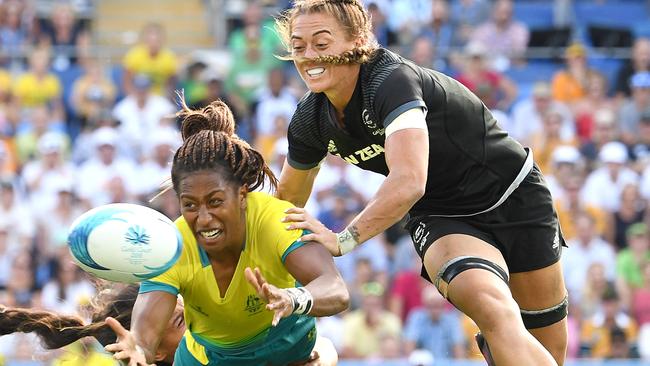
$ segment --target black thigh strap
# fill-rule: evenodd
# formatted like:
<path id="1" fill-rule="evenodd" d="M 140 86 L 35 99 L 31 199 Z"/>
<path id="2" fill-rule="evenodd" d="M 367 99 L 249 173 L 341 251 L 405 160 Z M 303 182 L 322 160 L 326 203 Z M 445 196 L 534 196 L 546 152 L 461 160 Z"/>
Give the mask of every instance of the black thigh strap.
<path id="1" fill-rule="evenodd" d="M 488 260 L 482 258 L 469 256 L 462 256 L 453 259 L 446 263 L 440 270 L 434 282 L 434 283 L 443 296 L 447 299 L 447 288 L 452 280 L 459 274 L 469 269 L 483 269 L 493 273 L 503 280 L 508 285 L 508 274 L 498 265 Z"/>
<path id="2" fill-rule="evenodd" d="M 568 296 L 564 296 L 566 297 L 558 304 L 552 307 L 546 309 L 533 311 L 529 310 L 521 310 L 521 314 L 524 324 L 527 329 L 532 329 L 544 327 L 557 323 L 566 317 L 568 313 Z"/>

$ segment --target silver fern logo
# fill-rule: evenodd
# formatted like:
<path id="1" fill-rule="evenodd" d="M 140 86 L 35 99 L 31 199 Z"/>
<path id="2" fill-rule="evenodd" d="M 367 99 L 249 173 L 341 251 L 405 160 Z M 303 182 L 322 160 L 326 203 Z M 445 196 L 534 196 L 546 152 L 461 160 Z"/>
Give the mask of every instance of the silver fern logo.
<path id="1" fill-rule="evenodd" d="M 145 229 L 139 226 L 140 225 L 130 226 L 125 235 L 125 240 L 134 245 L 149 245 L 150 236 L 146 233 Z"/>
<path id="2" fill-rule="evenodd" d="M 337 148 L 333 140 L 329 140 L 328 147 L 328 152 L 332 154 L 335 154 L 337 152 Z"/>

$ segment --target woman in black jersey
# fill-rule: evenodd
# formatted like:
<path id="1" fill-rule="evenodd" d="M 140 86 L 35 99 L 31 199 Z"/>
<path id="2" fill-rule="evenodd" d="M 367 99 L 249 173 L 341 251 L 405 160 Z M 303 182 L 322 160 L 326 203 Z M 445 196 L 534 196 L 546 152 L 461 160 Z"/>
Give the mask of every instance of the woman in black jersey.
<path id="1" fill-rule="evenodd" d="M 387 175 L 385 181 L 364 210 L 341 233 L 334 233 L 300 209 L 291 209 L 285 219 L 291 227 L 312 230 L 301 239 L 321 242 L 334 255 L 342 255 L 391 226 L 408 214 L 408 225 L 416 250 L 423 259 L 423 276 L 433 282 L 441 293 L 459 309 L 475 321 L 481 330 L 477 340 L 488 363 L 499 365 L 563 365 L 567 340 L 566 316 L 567 296 L 559 262 L 563 241 L 549 191 L 530 151 L 508 136 L 479 99 L 458 82 L 440 73 L 419 67 L 392 52 L 378 47 L 372 36 L 368 16 L 359 0 L 297 0 L 289 11 L 277 23 L 297 70 L 310 90 L 301 100 L 290 124 L 288 133 L 289 153 L 281 174 L 278 196 L 302 207 L 309 197 L 320 163 L 328 152 L 362 168 Z"/>

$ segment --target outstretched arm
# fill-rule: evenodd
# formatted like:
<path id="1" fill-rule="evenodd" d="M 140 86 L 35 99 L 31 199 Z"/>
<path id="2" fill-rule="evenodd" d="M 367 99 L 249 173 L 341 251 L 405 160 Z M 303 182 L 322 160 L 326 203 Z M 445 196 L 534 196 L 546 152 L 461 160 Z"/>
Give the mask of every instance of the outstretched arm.
<path id="1" fill-rule="evenodd" d="M 131 331 L 125 330 L 115 319 L 107 318 L 107 324 L 114 330 L 118 337 L 117 343 L 106 346 L 106 350 L 114 353 L 114 358 L 120 360 L 129 360 L 129 365 L 145 365 L 149 362 L 154 362 L 156 352 L 164 331 L 175 308 L 177 301 L 176 296 L 162 291 L 154 291 L 139 294 L 133 309 L 131 321 Z"/>
<path id="2" fill-rule="evenodd" d="M 276 195 L 277 198 L 288 201 L 299 207 L 304 207 L 311 193 L 314 182 L 319 170 L 319 165 L 309 170 L 302 170 L 294 168 L 286 161 L 285 162 L 280 177 L 279 183 Z"/>

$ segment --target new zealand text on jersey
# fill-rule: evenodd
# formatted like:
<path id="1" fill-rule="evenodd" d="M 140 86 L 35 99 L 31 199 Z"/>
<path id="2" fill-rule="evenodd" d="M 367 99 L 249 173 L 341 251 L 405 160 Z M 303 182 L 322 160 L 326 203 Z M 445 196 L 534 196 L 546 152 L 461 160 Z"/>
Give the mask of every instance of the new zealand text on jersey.
<path id="1" fill-rule="evenodd" d="M 338 153 L 334 154 L 342 158 L 347 162 L 353 164 L 359 164 L 359 159 L 362 161 L 366 161 L 380 155 L 384 152 L 384 148 L 380 145 L 376 144 L 371 145 L 366 147 L 362 149 L 356 151 L 355 153 L 345 157 L 342 156 Z"/>

